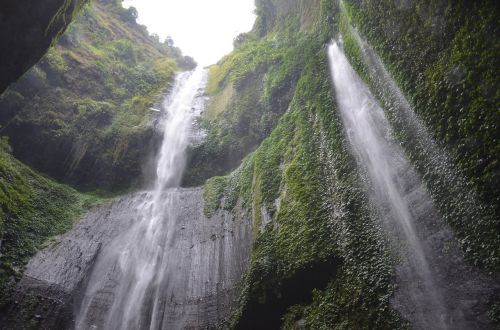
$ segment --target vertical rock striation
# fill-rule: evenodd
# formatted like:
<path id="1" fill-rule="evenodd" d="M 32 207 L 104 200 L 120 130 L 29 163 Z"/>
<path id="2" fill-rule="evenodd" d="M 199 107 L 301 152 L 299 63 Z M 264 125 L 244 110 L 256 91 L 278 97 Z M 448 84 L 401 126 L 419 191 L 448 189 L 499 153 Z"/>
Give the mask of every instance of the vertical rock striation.
<path id="1" fill-rule="evenodd" d="M 188 189 L 178 189 L 173 193 L 178 194 L 178 215 L 174 238 L 168 248 L 173 261 L 166 277 L 167 281 L 162 292 L 161 319 L 157 329 L 198 328 L 212 327 L 226 318 L 234 306 L 238 285 L 248 265 L 251 245 L 252 227 L 247 217 L 241 213 L 218 212 L 208 219 L 203 214 L 203 194 L 200 188 Z M 107 244 L 115 237 L 130 227 L 138 217 L 137 213 L 148 193 L 144 192 L 123 197 L 107 205 L 99 207 L 82 218 L 80 222 L 56 244 L 38 253 L 29 263 L 23 277 L 18 285 L 10 307 L 0 320 L 0 329 L 62 329 L 74 327 L 74 312 L 78 310 L 87 281 L 102 246 Z M 109 305 L 111 291 L 102 290 L 91 307 L 92 320 L 96 325 L 103 318 Z M 111 288 L 115 278 L 106 279 Z"/>

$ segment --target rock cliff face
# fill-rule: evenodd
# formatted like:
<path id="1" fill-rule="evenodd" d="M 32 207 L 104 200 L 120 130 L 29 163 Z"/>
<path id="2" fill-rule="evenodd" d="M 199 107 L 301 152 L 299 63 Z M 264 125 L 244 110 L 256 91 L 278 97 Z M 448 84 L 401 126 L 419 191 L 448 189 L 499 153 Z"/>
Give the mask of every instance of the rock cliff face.
<path id="1" fill-rule="evenodd" d="M 7 0 L 3 2 L 0 12 L 0 42 L 4 50 L 0 56 L 1 65 L 0 70 L 0 93 L 4 92 L 8 85 L 17 80 L 20 76 L 34 65 L 45 53 L 51 44 L 62 34 L 86 0 L 52 0 L 41 2 Z"/>
<path id="2" fill-rule="evenodd" d="M 5 1 L 0 6 L 0 35 L 6 50 L 0 55 L 2 60 L 0 80 L 13 84 L 0 96 L 0 255 L 0 310 L 9 295 L 9 291 L 20 275 L 26 262 L 45 241 L 68 230 L 74 221 L 99 198 L 84 194 L 54 181 L 58 179 L 82 187 L 124 188 L 137 181 L 150 153 L 162 138 L 156 127 L 156 120 L 149 108 L 167 88 L 177 68 L 191 68 L 194 64 L 193 60 L 183 56 L 178 48 L 162 43 L 147 32 L 146 28 L 136 23 L 136 10 L 123 8 L 120 1 L 109 0 L 93 1 L 83 7 L 84 2 L 66 0 L 35 3 Z M 44 55 L 42 59 L 14 83 L 10 79 L 36 62 Z M 36 170 L 49 174 L 52 178 L 40 174 Z"/>
<path id="3" fill-rule="evenodd" d="M 206 199 L 210 213 L 219 208 L 230 210 L 239 203 L 250 210 L 259 229 L 255 240 L 252 261 L 242 294 L 240 308 L 233 316 L 231 325 L 237 328 L 274 327 L 293 328 L 303 326 L 314 328 L 404 328 L 407 321 L 418 327 L 408 314 L 398 312 L 399 290 L 407 285 L 401 279 L 401 242 L 394 247 L 383 223 L 387 217 L 370 202 L 370 187 L 362 171 L 357 168 L 347 130 L 341 119 L 329 72 L 325 47 L 332 39 L 341 40 L 350 62 L 375 95 L 389 121 L 396 137 L 434 203 L 414 211 L 418 227 L 434 226 L 436 241 L 425 241 L 424 245 L 436 249 L 439 256 L 455 263 L 465 256 L 468 271 L 458 275 L 451 270 L 440 273 L 445 283 L 468 282 L 481 297 L 467 302 L 468 289 L 465 283 L 459 296 L 451 295 L 447 304 L 474 305 L 471 327 L 492 327 L 498 320 L 498 286 L 499 254 L 497 203 L 498 194 L 491 185 L 496 179 L 495 151 L 499 141 L 492 131 L 499 119 L 491 92 L 498 66 L 490 55 L 498 51 L 491 34 L 498 29 L 491 19 L 499 6 L 491 1 L 477 3 L 436 1 L 428 4 L 412 1 L 256 1 L 258 17 L 253 31 L 239 37 L 235 51 L 212 68 L 209 84 L 212 100 L 205 117 L 208 139 L 200 154 L 195 150 L 187 172 L 203 177 L 206 167 L 226 176 L 209 178 L 205 185 Z M 225 153 L 243 140 L 258 145 L 233 172 L 224 167 Z M 214 161 L 200 170 L 196 157 Z M 492 147 L 471 150 L 475 140 Z M 263 133 L 254 123 L 266 123 L 267 131 Z M 482 276 L 485 282 L 476 286 L 472 280 Z M 477 76 L 477 86 L 468 85 L 472 76 Z M 477 48 L 477 53 L 469 53 L 465 44 Z M 481 119 L 474 108 L 483 104 Z M 432 207 L 436 207 L 438 216 L 430 216 Z M 454 118 L 463 118 L 456 128 Z M 473 158 L 461 157 L 460 153 L 471 154 Z M 401 305 L 412 305 L 403 297 Z M 458 96 L 455 87 L 464 92 Z M 320 272 L 325 278 L 315 279 Z M 258 74 L 266 78 L 254 80 Z M 370 42 L 375 50 L 368 51 Z"/>
<path id="4" fill-rule="evenodd" d="M 242 277 L 247 268 L 250 256 L 252 231 L 252 224 L 243 212 L 232 214 L 221 210 L 208 219 L 203 214 L 202 189 L 179 189 L 179 217 L 176 221 L 174 240 L 169 248 L 176 263 L 172 265 L 169 275 L 169 284 L 163 294 L 165 303 L 161 329 L 209 328 L 221 323 L 234 308 Z M 148 193 L 144 192 L 126 196 L 94 210 L 81 219 L 75 227 L 50 247 L 41 251 L 30 261 L 24 274 L 16 289 L 12 304 L 0 320 L 1 329 L 58 329 L 73 328 L 86 287 L 86 281 L 99 254 L 100 248 L 130 226 L 138 218 L 137 209 Z M 88 326 L 100 324 L 113 291 L 101 291 L 102 298 L 92 305 Z M 112 289 L 113 278 L 109 278 L 109 284 Z M 118 265 L 108 265 L 112 268 Z"/>
<path id="5" fill-rule="evenodd" d="M 124 189 L 140 180 L 143 169 L 148 157 L 155 151 L 161 136 L 153 124 L 156 118 L 150 107 L 161 101 L 162 94 L 168 89 L 176 71 L 192 68 L 195 64 L 193 60 L 183 56 L 179 49 L 150 35 L 145 27 L 136 23 L 137 13 L 133 8 L 123 8 L 120 1 L 95 0 L 89 3 L 76 16 L 73 23 L 61 36 L 59 40 L 36 65 L 0 96 L 0 134 L 8 136 L 15 156 L 25 163 L 58 180 L 81 188 Z"/>

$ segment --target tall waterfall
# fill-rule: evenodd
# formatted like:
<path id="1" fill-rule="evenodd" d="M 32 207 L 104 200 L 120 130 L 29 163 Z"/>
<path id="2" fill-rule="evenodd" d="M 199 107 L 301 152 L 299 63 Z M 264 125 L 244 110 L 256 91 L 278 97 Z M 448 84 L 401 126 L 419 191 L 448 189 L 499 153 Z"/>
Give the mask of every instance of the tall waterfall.
<path id="1" fill-rule="evenodd" d="M 444 305 L 440 290 L 436 283 L 425 252 L 415 226 L 416 219 L 412 213 L 412 203 L 417 202 L 419 206 L 426 207 L 430 202 L 429 196 L 421 192 L 421 187 L 413 188 L 415 176 L 403 152 L 397 143 L 393 139 L 391 130 L 383 111 L 368 89 L 357 75 L 336 42 L 329 47 L 329 56 L 331 64 L 331 71 L 338 105 L 349 140 L 361 170 L 366 172 L 373 190 L 373 195 L 385 215 L 391 220 L 387 227 L 396 226 L 396 231 L 401 233 L 402 243 L 407 246 L 406 257 L 407 272 L 413 274 L 414 281 L 408 289 L 415 313 L 422 315 L 422 328 L 431 329 L 447 329 L 446 319 L 448 312 Z M 408 197 L 415 197 L 412 202 Z"/>
<path id="2" fill-rule="evenodd" d="M 147 196 L 139 207 L 140 216 L 131 227 L 102 249 L 88 282 L 76 321 L 76 329 L 156 329 L 161 327 L 160 323 L 162 318 L 160 314 L 166 302 L 162 294 L 169 281 L 167 274 L 169 269 L 175 267 L 178 256 L 168 252 L 175 230 L 179 195 L 176 190 L 180 183 L 182 172 L 185 165 L 185 152 L 190 140 L 190 128 L 194 116 L 193 112 L 199 107 L 199 92 L 204 88 L 205 74 L 201 68 L 194 71 L 178 75 L 171 94 L 163 103 L 164 127 L 163 142 L 157 158 L 157 176 L 154 188 Z M 103 307 L 105 311 L 95 312 Z"/>

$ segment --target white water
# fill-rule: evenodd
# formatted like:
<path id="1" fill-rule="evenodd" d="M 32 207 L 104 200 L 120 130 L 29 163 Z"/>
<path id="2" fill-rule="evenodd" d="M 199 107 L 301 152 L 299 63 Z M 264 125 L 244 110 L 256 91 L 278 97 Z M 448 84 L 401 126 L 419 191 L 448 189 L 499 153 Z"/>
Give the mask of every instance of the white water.
<path id="1" fill-rule="evenodd" d="M 362 58 L 371 80 L 375 82 L 379 97 L 388 105 L 384 110 L 390 122 L 404 127 L 405 144 L 411 144 L 419 159 L 420 165 L 432 170 L 433 174 L 432 180 L 434 192 L 447 197 L 439 202 L 445 205 L 448 218 L 459 218 L 466 219 L 470 223 L 482 222 L 484 218 L 495 217 L 493 207 L 484 204 L 474 188 L 465 180 L 463 175 L 453 162 L 445 147 L 439 145 L 433 138 L 429 130 L 417 115 L 414 108 L 410 103 L 386 68 L 381 59 L 375 51 L 359 33 L 355 27 L 348 24 L 349 34 L 353 36 L 361 52 Z M 480 232 L 489 230 L 485 228 L 477 230 Z M 341 9 L 345 10 L 341 0 Z"/>
<path id="2" fill-rule="evenodd" d="M 205 82 L 205 73 L 201 68 L 192 72 L 179 74 L 170 96 L 163 104 L 164 117 L 164 136 L 157 162 L 157 178 L 153 189 L 140 207 L 141 216 L 132 227 L 116 238 L 107 246 L 103 248 L 90 277 L 76 321 L 76 329 L 156 329 L 160 327 L 158 323 L 161 318 L 161 307 L 165 302 L 161 300 L 161 292 L 165 282 L 168 267 L 174 264 L 175 255 L 166 255 L 166 248 L 172 240 L 177 214 L 176 208 L 178 196 L 174 189 L 179 186 L 186 159 L 185 151 L 190 141 L 190 130 L 195 110 L 199 108 L 200 94 Z M 105 305 L 106 311 L 95 311 Z"/>
<path id="3" fill-rule="evenodd" d="M 353 69 L 337 43 L 333 43 L 328 50 L 332 78 L 334 85 L 337 102 L 348 138 L 361 171 L 365 173 L 374 199 L 381 209 L 388 229 L 396 235 L 402 248 L 401 253 L 404 277 L 412 279 L 403 288 L 409 301 L 411 312 L 415 321 L 414 327 L 418 329 L 448 329 L 450 314 L 444 304 L 441 290 L 435 279 L 435 275 L 428 260 L 428 251 L 423 247 L 421 233 L 416 228 L 420 212 L 428 217 L 432 213 L 432 202 L 399 145 L 393 138 L 390 126 L 383 111 L 367 87 Z M 425 214 L 427 208 L 431 210 L 429 214 Z"/>

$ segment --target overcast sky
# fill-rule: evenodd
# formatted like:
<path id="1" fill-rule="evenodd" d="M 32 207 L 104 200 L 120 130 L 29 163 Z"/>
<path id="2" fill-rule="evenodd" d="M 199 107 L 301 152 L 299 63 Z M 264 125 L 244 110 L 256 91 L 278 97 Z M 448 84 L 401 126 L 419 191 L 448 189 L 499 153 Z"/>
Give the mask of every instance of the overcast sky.
<path id="1" fill-rule="evenodd" d="M 255 19 L 254 10 L 254 0 L 124 0 L 124 7 L 134 6 L 138 11 L 139 15 L 138 22 L 147 26 L 150 33 L 157 33 L 162 40 L 167 36 L 171 36 L 176 46 L 180 47 L 184 54 L 194 57 L 197 62 L 203 65 L 213 64 L 232 50 L 232 41 L 239 33 L 249 31 L 253 25 Z"/>

